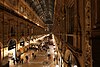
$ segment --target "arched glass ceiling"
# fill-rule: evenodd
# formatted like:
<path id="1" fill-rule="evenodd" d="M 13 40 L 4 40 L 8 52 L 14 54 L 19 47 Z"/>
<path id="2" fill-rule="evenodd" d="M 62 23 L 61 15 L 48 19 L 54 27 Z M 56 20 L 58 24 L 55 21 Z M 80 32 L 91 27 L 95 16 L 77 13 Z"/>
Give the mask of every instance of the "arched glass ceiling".
<path id="1" fill-rule="evenodd" d="M 53 19 L 54 9 L 54 0 L 24 0 L 29 4 L 30 8 L 31 6 L 32 8 L 43 21 L 44 23 L 48 24 L 52 24 L 53 23 Z"/>

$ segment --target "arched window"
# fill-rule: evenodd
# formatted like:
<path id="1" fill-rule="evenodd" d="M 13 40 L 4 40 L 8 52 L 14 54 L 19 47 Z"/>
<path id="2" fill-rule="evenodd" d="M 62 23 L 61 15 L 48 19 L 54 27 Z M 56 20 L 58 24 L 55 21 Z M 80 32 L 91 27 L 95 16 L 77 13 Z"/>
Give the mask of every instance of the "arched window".
<path id="1" fill-rule="evenodd" d="M 10 40 L 9 44 L 8 45 L 8 50 L 10 50 L 16 47 L 16 41 L 14 40 Z"/>

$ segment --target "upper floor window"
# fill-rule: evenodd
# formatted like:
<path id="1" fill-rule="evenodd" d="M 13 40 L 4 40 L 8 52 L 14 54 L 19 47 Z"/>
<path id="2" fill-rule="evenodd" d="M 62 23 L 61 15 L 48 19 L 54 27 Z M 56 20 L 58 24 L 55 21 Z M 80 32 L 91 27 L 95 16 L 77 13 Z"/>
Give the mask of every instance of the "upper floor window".
<path id="1" fill-rule="evenodd" d="M 15 36 L 15 32 L 14 27 L 11 27 L 11 36 Z"/>
<path id="2" fill-rule="evenodd" d="M 73 34 L 74 30 L 74 6 L 67 8 L 68 12 L 67 14 L 68 14 L 69 18 L 68 21 L 69 19 L 68 26 L 68 32 L 69 34 Z"/>

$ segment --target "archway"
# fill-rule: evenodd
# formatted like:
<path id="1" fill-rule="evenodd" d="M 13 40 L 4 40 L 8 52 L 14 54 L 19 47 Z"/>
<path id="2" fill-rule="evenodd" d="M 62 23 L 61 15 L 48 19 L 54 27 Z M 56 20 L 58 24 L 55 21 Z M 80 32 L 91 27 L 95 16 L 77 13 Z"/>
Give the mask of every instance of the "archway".
<path id="1" fill-rule="evenodd" d="M 0 42 L 0 64 L 1 64 L 3 58 L 3 49 L 2 48 L 3 48 L 3 44 Z M 0 65 L 1 66 L 1 65 Z"/>
<path id="2" fill-rule="evenodd" d="M 3 58 L 3 45 L 0 41 L 0 60 L 4 59 Z"/>
<path id="3" fill-rule="evenodd" d="M 25 44 L 25 40 L 26 39 L 22 38 L 20 40 L 20 46 L 24 46 Z"/>
<path id="4" fill-rule="evenodd" d="M 24 54 L 24 51 L 25 39 L 23 36 L 19 41 L 18 45 L 17 46 L 17 57 L 20 57 L 23 52 Z"/>
<path id="5" fill-rule="evenodd" d="M 16 59 L 16 40 L 15 39 L 11 39 L 8 44 L 8 56 L 9 58 L 13 58 Z"/>
<path id="6" fill-rule="evenodd" d="M 15 61 L 16 59 L 16 48 L 17 40 L 15 39 L 10 39 L 8 43 L 8 55 L 9 65 L 11 65 L 14 59 Z M 12 61 L 12 59 L 13 59 L 13 60 Z"/>
<path id="7" fill-rule="evenodd" d="M 76 56 L 68 49 L 67 49 L 65 53 L 64 59 L 65 65 L 65 67 L 80 67 L 79 61 L 78 60 Z"/>

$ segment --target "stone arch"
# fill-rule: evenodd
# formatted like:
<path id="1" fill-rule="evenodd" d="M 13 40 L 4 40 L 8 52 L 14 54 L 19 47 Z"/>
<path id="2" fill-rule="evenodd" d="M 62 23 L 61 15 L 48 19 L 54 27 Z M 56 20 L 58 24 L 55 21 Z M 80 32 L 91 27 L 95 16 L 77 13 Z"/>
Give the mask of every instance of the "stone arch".
<path id="1" fill-rule="evenodd" d="M 8 40 L 8 45 L 12 39 L 13 40 L 17 43 L 17 39 L 13 38 L 12 38 Z"/>
<path id="2" fill-rule="evenodd" d="M 3 45 L 0 41 L 0 49 L 4 48 L 3 47 Z"/>
<path id="3" fill-rule="evenodd" d="M 25 41 L 25 39 L 26 38 L 22 37 L 21 36 L 20 41 L 23 40 Z"/>
<path id="4" fill-rule="evenodd" d="M 80 66 L 79 62 L 76 56 L 68 49 L 66 49 L 64 57 L 64 59 L 66 66 L 64 67 L 74 67 L 74 65 L 77 65 L 77 67 L 81 67 Z"/>
<path id="5" fill-rule="evenodd" d="M 0 58 L 2 61 L 3 57 L 3 45 L 0 41 L 0 54 L 1 56 Z"/>
<path id="6" fill-rule="evenodd" d="M 19 42 L 20 42 L 20 46 L 24 46 L 25 42 L 25 38 L 23 37 L 22 37 Z"/>
<path id="7" fill-rule="evenodd" d="M 16 48 L 17 40 L 13 38 L 9 40 L 8 43 L 8 50 L 10 50 L 10 46 L 13 50 L 13 48 Z M 13 47 L 11 47 L 12 45 Z"/>
<path id="8" fill-rule="evenodd" d="M 77 66 L 80 67 L 81 67 L 80 63 L 78 59 L 78 57 L 73 54 L 74 57 L 77 63 Z"/>
<path id="9" fill-rule="evenodd" d="M 8 41 L 7 45 L 8 43 L 8 57 L 15 58 L 16 60 L 16 50 L 17 40 L 13 38 L 12 38 Z"/>

